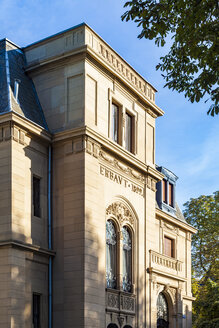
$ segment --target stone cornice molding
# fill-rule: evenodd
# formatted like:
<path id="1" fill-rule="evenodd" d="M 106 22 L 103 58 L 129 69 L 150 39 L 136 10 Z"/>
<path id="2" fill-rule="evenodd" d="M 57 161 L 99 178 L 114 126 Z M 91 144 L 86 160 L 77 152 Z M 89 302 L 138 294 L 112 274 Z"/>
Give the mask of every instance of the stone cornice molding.
<path id="1" fill-rule="evenodd" d="M 165 113 L 155 104 L 155 95 L 156 89 L 139 74 L 96 33 L 86 24 L 81 25 L 45 39 L 27 47 L 24 50 L 27 60 L 28 65 L 26 71 L 32 71 L 55 61 L 59 61 L 75 55 L 84 53 L 88 54 L 126 85 L 137 94 L 139 98 L 151 107 L 151 114 L 157 116 L 161 116 Z M 50 55 L 51 51 L 49 50 L 52 46 L 54 50 L 53 55 Z"/>
<path id="2" fill-rule="evenodd" d="M 157 270 L 159 269 L 153 269 L 155 268 L 151 267 L 147 269 L 148 273 L 150 273 L 150 274 L 154 273 L 161 276 L 165 276 L 165 277 L 179 281 L 185 282 L 188 280 L 185 278 L 181 277 L 177 275 L 167 273 L 163 271 Z"/>
<path id="3" fill-rule="evenodd" d="M 10 112 L 2 115 L 0 115 L 0 128 L 1 126 L 3 127 L 9 125 L 11 126 L 15 125 L 20 128 L 27 133 L 28 133 L 42 139 L 47 142 L 50 143 L 52 139 L 52 135 L 43 128 L 39 126 L 33 122 L 22 116 L 14 112 Z M 11 130 L 10 135 L 10 137 L 13 138 L 13 133 Z"/>
<path id="4" fill-rule="evenodd" d="M 181 228 L 192 233 L 196 233 L 197 231 L 196 229 L 187 223 L 185 222 L 183 222 L 166 213 L 161 210 L 156 208 L 155 212 L 157 217 L 160 217 L 166 220 L 171 223 L 175 224 L 176 226 Z"/>
<path id="5" fill-rule="evenodd" d="M 134 169 L 139 171 L 146 176 L 150 176 L 156 182 L 162 179 L 164 177 L 161 173 L 151 166 L 146 164 L 138 159 L 135 155 L 125 150 L 123 147 L 106 137 L 87 126 L 73 129 L 70 130 L 59 132 L 53 135 L 53 143 L 55 144 L 61 142 L 65 142 L 65 141 L 84 136 L 89 137 L 94 140 L 94 142 L 99 144 L 102 151 L 106 152 L 116 159 L 120 160 L 134 168 Z M 153 188 L 155 187 L 150 187 Z"/>
<path id="6" fill-rule="evenodd" d="M 51 256 L 55 256 L 55 251 L 43 248 L 42 247 L 30 244 L 21 242 L 19 241 L 10 240 L 6 241 L 0 242 L 0 248 L 9 247 L 22 249 L 25 251 L 30 251 L 47 257 Z"/>

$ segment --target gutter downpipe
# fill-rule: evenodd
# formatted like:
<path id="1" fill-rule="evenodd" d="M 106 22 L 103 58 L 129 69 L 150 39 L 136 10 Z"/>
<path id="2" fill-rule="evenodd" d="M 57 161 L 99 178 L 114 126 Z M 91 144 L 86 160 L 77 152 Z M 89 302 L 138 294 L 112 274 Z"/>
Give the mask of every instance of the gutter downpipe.
<path id="1" fill-rule="evenodd" d="M 49 145 L 48 154 L 48 247 L 50 251 L 52 248 L 52 233 L 51 228 L 52 230 L 51 222 L 52 218 L 51 213 L 52 212 L 51 209 L 51 145 Z M 48 308 L 49 312 L 48 324 L 49 328 L 52 328 L 52 257 L 50 254 L 49 259 L 49 280 L 48 284 L 49 284 L 48 288 L 49 296 Z"/>

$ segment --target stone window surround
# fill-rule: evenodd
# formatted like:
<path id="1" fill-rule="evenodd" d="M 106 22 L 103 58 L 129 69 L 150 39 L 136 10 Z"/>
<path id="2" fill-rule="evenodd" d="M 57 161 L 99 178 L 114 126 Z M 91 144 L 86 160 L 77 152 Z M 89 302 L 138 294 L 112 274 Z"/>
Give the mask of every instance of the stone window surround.
<path id="1" fill-rule="evenodd" d="M 112 104 L 115 104 L 119 109 L 119 126 L 118 130 L 119 136 L 119 142 L 118 142 L 125 150 L 129 152 L 125 147 L 125 127 L 126 113 L 128 113 L 132 118 L 132 149 L 131 153 L 135 155 L 137 154 L 136 138 L 137 134 L 137 115 L 136 111 L 130 108 L 126 108 L 118 99 L 119 98 L 114 95 L 110 97 L 109 104 L 109 130 L 108 137 L 111 138 L 111 132 L 112 116 L 111 118 L 112 112 Z"/>
<path id="2" fill-rule="evenodd" d="M 123 240 L 122 227 L 127 226 L 131 234 L 132 244 L 132 256 L 131 254 L 132 262 L 131 274 L 132 282 L 131 290 L 130 294 L 134 294 L 135 292 L 136 273 L 134 269 L 135 269 L 136 257 L 136 219 L 132 212 L 128 208 L 124 203 L 119 201 L 114 201 L 111 205 L 107 207 L 106 214 L 106 223 L 108 220 L 112 220 L 116 228 L 117 234 L 117 287 L 115 290 L 119 291 L 123 291 L 123 274 L 122 276 L 123 268 Z"/>

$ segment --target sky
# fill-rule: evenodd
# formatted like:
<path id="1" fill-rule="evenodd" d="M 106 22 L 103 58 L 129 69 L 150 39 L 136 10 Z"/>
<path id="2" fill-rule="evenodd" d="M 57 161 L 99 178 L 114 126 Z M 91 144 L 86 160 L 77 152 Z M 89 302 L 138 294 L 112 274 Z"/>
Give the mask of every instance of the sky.
<path id="1" fill-rule="evenodd" d="M 163 87 L 165 83 L 160 72 L 155 69 L 160 57 L 166 54 L 169 49 L 156 47 L 153 41 L 137 38 L 140 31 L 134 22 L 121 22 L 121 15 L 126 11 L 123 7 L 125 1 L 121 0 L 6 0 L 0 0 L 0 39 L 7 38 L 22 47 L 78 24 L 85 22 L 92 28 L 139 73 L 158 90 L 155 99 L 157 105 L 165 111 L 165 116 L 156 119 L 156 163 L 169 169 L 178 176 L 176 196 L 179 205 L 183 210 L 183 204 L 191 198 L 196 198 L 202 195 L 209 195 L 219 189 L 219 115 L 213 118 L 206 114 L 209 107 L 209 103 L 202 102 L 191 104 L 183 95 Z"/>

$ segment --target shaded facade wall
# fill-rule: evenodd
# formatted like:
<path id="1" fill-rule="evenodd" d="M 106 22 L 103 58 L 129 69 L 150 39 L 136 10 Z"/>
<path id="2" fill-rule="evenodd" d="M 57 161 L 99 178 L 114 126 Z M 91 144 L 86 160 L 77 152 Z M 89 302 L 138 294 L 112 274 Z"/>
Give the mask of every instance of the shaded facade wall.
<path id="1" fill-rule="evenodd" d="M 0 290 L 1 288 L 0 317 L 1 327 L 30 327 L 32 324 L 32 303 L 33 293 L 40 294 L 41 301 L 42 327 L 47 327 L 48 314 L 47 310 L 48 304 L 48 255 L 38 253 L 37 249 L 41 248 L 45 249 L 48 247 L 47 242 L 47 146 L 35 139 L 30 137 L 25 127 L 22 128 L 18 125 L 8 122 L 1 127 L 4 131 L 4 136 L 0 143 L 0 163 L 3 183 L 0 188 L 2 188 L 1 207 L 2 222 L 1 233 L 0 254 L 1 258 L 0 265 L 1 277 Z M 32 187 L 33 175 L 38 175 L 41 179 L 41 217 L 34 217 L 32 203 Z"/>

